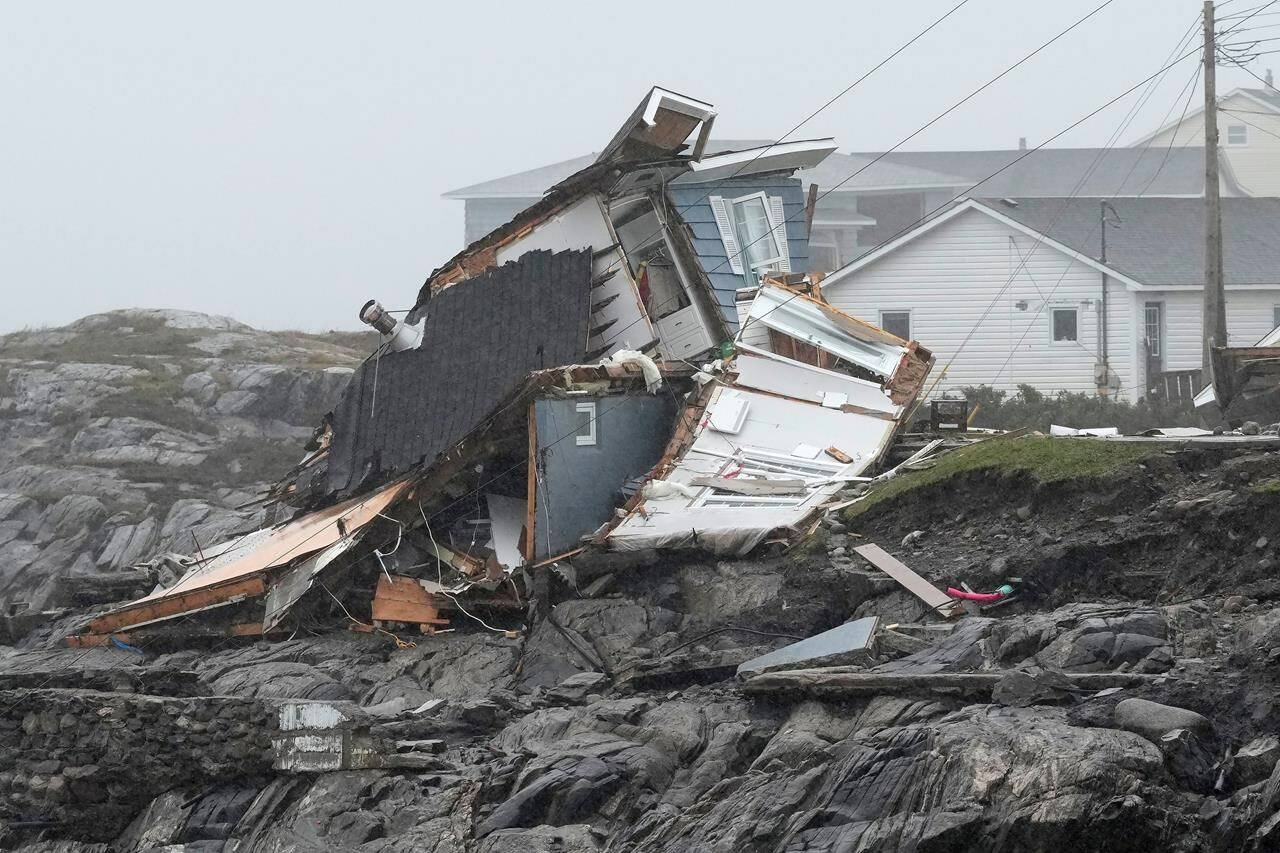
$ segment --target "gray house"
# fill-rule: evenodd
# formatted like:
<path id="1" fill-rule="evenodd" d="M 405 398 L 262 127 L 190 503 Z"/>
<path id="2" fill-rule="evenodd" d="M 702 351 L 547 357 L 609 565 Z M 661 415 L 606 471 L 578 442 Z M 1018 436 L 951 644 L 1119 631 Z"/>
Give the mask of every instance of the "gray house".
<path id="1" fill-rule="evenodd" d="M 1203 148 L 1190 147 L 1153 147 L 1124 149 L 1062 148 L 958 151 L 831 154 L 813 166 L 794 173 L 801 196 L 814 184 L 820 192 L 807 245 L 807 267 L 794 267 L 796 272 L 829 272 L 853 262 L 873 248 L 911 229 L 931 212 L 944 210 L 951 201 L 962 196 L 1030 198 L 1085 197 L 1198 197 L 1203 195 Z M 516 213 L 540 199 L 547 189 L 593 162 L 595 155 L 586 155 L 453 190 L 442 197 L 464 202 L 465 240 L 469 243 L 511 219 Z M 711 153 L 756 148 L 770 144 L 765 140 L 710 140 L 706 150 Z M 1227 197 L 1248 195 L 1236 181 L 1229 162 L 1223 160 L 1222 191 Z"/>

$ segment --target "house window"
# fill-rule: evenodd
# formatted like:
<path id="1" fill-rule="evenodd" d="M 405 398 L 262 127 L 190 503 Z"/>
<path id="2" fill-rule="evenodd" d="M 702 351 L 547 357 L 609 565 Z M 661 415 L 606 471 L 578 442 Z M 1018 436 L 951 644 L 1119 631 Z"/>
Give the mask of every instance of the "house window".
<path id="1" fill-rule="evenodd" d="M 1053 308 L 1051 312 L 1052 342 L 1078 342 L 1078 310 L 1074 308 Z"/>
<path id="2" fill-rule="evenodd" d="M 1244 124 L 1227 124 L 1227 144 L 1234 146 L 1242 146 L 1248 144 L 1248 126 Z"/>
<path id="3" fill-rule="evenodd" d="M 782 198 L 761 192 L 734 199 L 709 196 L 729 266 L 733 272 L 758 283 L 762 273 L 767 270 L 790 272 L 789 249 L 785 231 L 784 207 Z"/>
<path id="4" fill-rule="evenodd" d="M 1280 327 L 1280 305 L 1274 305 L 1273 308 L 1272 329 Z"/>
<path id="5" fill-rule="evenodd" d="M 1144 338 L 1148 355 L 1154 358 L 1160 357 L 1162 348 L 1162 302 L 1146 302 L 1144 308 Z"/>
<path id="6" fill-rule="evenodd" d="M 595 402 L 578 402 L 575 406 L 576 424 L 575 441 L 578 446 L 595 446 L 597 442 L 597 408 Z"/>
<path id="7" fill-rule="evenodd" d="M 904 340 L 911 340 L 911 310 L 881 310 L 879 327 Z"/>
<path id="8" fill-rule="evenodd" d="M 731 208 L 741 242 L 743 255 L 753 271 L 777 267 L 782 259 L 774 229 L 779 225 L 771 220 L 767 197 L 762 193 L 734 200 Z"/>

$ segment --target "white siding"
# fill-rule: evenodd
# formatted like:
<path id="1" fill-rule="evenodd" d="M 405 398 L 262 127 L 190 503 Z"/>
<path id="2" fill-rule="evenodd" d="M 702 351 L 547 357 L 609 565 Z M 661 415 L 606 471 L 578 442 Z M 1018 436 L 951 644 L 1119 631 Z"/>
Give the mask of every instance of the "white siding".
<path id="1" fill-rule="evenodd" d="M 1217 116 L 1220 150 L 1227 160 L 1237 182 L 1245 192 L 1255 196 L 1280 196 L 1280 115 L 1261 114 L 1267 110 L 1255 100 L 1236 94 L 1220 102 L 1220 108 Z M 1172 144 L 1179 147 L 1185 145 L 1202 146 L 1204 137 L 1204 113 L 1188 117 L 1184 122 L 1157 135 L 1149 143 L 1153 150 L 1160 150 Z M 1246 145 L 1236 146 L 1228 145 L 1228 124 L 1245 124 L 1248 140 Z M 1225 110 L 1237 113 L 1233 115 Z"/>
<path id="2" fill-rule="evenodd" d="M 1200 368 L 1202 361 L 1202 291 L 1145 291 L 1136 295 L 1139 308 L 1147 301 L 1163 301 L 1165 306 L 1165 326 L 1166 344 L 1164 370 L 1186 370 Z M 1229 346 L 1253 346 L 1272 329 L 1275 306 L 1280 305 L 1280 287 L 1273 289 L 1228 289 L 1226 297 Z"/>
<path id="3" fill-rule="evenodd" d="M 1061 390 L 1094 393 L 1098 342 L 1098 302 L 1101 297 L 1101 273 L 978 211 L 970 210 L 901 246 L 863 269 L 823 286 L 823 294 L 832 304 L 869 322 L 878 323 L 880 310 L 911 309 L 912 337 L 933 351 L 937 359 L 930 385 L 955 357 L 937 391 L 983 384 L 1010 391 L 1023 382 L 1047 393 Z M 1113 281 L 1108 286 L 1109 362 L 1124 389 L 1132 389 L 1137 381 L 1137 351 L 1132 302 L 1125 287 Z M 1052 343 L 1046 300 L 1052 295 L 1051 306 L 1079 308 L 1077 343 Z M 1028 259 L 1019 271 L 1022 255 Z"/>

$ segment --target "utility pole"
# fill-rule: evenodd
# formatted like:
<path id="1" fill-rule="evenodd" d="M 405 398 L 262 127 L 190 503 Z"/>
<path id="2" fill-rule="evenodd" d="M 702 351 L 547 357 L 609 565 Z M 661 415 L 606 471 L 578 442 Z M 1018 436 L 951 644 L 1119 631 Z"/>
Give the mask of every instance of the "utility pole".
<path id="1" fill-rule="evenodd" d="M 1211 347 L 1227 345 L 1222 244 L 1221 208 L 1219 184 L 1218 140 L 1216 97 L 1216 56 L 1214 6 L 1213 0 L 1205 0 L 1203 7 L 1204 46 L 1203 50 L 1205 182 L 1204 186 L 1206 231 L 1205 276 L 1203 299 L 1203 332 L 1202 375 L 1205 385 L 1213 381 Z"/>

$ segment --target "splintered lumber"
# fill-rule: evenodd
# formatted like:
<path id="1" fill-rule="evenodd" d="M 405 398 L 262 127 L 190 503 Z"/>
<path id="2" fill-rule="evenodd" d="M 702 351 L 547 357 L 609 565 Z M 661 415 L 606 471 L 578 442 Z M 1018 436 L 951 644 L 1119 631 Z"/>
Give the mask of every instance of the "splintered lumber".
<path id="1" fill-rule="evenodd" d="M 743 495 L 758 496 L 796 494 L 805 491 L 805 482 L 800 479 L 743 479 L 708 476 L 698 476 L 691 479 L 691 485 L 697 487 L 711 487 L 719 490 Z"/>
<path id="2" fill-rule="evenodd" d="M 935 692 L 989 698 L 996 685 L 1006 675 L 1005 671 L 956 673 L 897 672 L 893 673 L 842 671 L 827 669 L 802 669 L 771 672 L 751 677 L 745 682 L 744 691 L 754 694 L 776 694 L 784 696 L 814 696 L 830 698 L 848 698 L 872 695 Z M 1151 674 L 1106 672 L 1090 673 L 1062 673 L 1075 689 L 1087 692 L 1115 687 L 1124 688 L 1145 684 L 1162 676 Z"/>
<path id="3" fill-rule="evenodd" d="M 944 592 L 940 590 L 904 564 L 875 544 L 868 544 L 854 547 L 854 551 L 878 569 L 891 577 L 932 609 L 949 612 L 954 606 L 955 602 Z"/>

